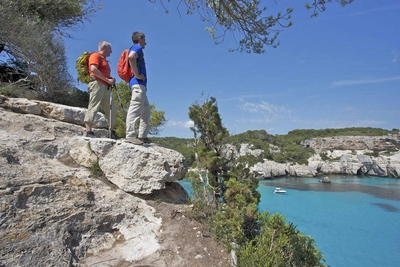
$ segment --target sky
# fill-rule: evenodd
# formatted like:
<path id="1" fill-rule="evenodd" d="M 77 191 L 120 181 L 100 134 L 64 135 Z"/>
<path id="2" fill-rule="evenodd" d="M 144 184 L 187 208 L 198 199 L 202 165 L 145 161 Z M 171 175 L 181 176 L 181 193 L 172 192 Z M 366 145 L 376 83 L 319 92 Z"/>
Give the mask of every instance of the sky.
<path id="1" fill-rule="evenodd" d="M 169 11 L 168 15 L 159 0 L 152 3 L 147 0 L 103 0 L 103 8 L 79 29 L 71 32 L 73 39 L 65 39 L 66 52 L 70 73 L 76 78 L 75 61 L 83 51 L 97 51 L 98 42 L 105 39 L 111 43 L 113 52 L 109 58 L 112 74 L 120 82 L 116 69 L 120 53 L 132 45 L 131 36 L 133 31 L 143 31 L 146 36 L 145 56 L 147 71 L 148 102 L 155 104 L 157 110 L 164 110 L 167 122 L 158 137 L 192 138 L 193 134 L 189 128 L 193 125 L 188 116 L 189 107 L 195 102 L 208 97 L 215 97 L 223 124 L 232 136 L 250 130 L 264 130 L 273 135 L 284 134 L 296 129 L 317 129 L 359 127 L 374 127 L 390 130 L 400 127 L 400 0 L 357 0 L 343 8 L 338 3 L 327 4 L 327 10 L 315 18 L 310 18 L 311 12 L 305 9 L 306 0 L 263 0 L 262 5 L 267 7 L 266 15 L 275 14 L 289 6 L 294 8 L 292 19 L 293 27 L 282 29 L 278 39 L 281 43 L 277 48 L 267 47 L 265 54 L 253 54 L 229 52 L 229 48 L 236 48 L 239 38 L 228 34 L 221 44 L 216 45 L 205 28 L 211 26 L 201 20 L 198 14 L 186 15 L 186 10 L 177 6 L 179 1 L 162 2 Z M 86 90 L 87 85 L 77 85 L 82 90 Z"/>

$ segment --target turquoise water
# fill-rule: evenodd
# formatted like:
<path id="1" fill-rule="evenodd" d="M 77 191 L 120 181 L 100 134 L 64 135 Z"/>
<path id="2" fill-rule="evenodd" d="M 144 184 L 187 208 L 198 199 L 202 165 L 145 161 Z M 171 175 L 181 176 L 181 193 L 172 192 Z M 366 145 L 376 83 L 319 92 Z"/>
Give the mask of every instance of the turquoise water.
<path id="1" fill-rule="evenodd" d="M 301 232 L 314 238 L 319 249 L 324 255 L 327 265 L 334 267 L 394 267 L 400 266 L 400 179 L 375 177 L 366 178 L 330 176 L 332 184 L 321 184 L 317 178 L 301 178 L 289 177 L 260 181 L 258 190 L 261 194 L 260 211 L 278 212 L 286 216 L 288 222 L 293 222 Z M 285 194 L 273 194 L 275 187 L 280 187 L 288 192 Z M 187 181 L 181 183 L 189 193 L 190 185 Z"/>

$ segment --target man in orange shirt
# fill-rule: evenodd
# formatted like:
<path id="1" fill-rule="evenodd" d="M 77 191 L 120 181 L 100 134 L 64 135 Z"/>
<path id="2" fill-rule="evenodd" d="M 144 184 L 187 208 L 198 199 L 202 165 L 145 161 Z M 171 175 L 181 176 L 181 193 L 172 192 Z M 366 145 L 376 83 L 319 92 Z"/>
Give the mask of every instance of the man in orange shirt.
<path id="1" fill-rule="evenodd" d="M 111 119 L 110 116 L 110 99 L 109 95 L 111 88 L 111 86 L 115 84 L 115 78 L 111 77 L 110 72 L 111 72 L 110 67 L 106 59 L 112 53 L 111 44 L 106 41 L 101 41 L 98 46 L 98 51 L 91 54 L 89 58 L 89 73 L 93 80 L 88 85 L 88 91 L 90 95 L 89 104 L 84 120 L 87 132 L 85 137 L 95 137 L 94 133 L 92 130 L 95 115 L 99 108 L 101 106 L 105 113 L 105 116 L 109 124 L 109 130 L 111 130 L 111 139 L 119 139 L 115 132 L 114 127 L 111 123 L 115 124 L 117 113 L 116 107 L 114 103 L 111 103 Z"/>

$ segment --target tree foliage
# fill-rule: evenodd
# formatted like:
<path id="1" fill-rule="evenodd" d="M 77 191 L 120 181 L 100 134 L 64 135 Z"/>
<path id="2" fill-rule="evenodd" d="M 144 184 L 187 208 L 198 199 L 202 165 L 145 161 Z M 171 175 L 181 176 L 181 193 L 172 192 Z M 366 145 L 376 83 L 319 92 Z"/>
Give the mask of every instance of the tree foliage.
<path id="1" fill-rule="evenodd" d="M 86 20 L 95 12 L 100 8 L 100 4 L 98 4 L 96 0 L 27 0 L 21 1 L 5 0 L 1 0 L 1 7 L 15 15 L 20 15 L 13 19 L 20 21 L 23 26 L 26 22 L 33 21 L 38 21 L 42 23 L 47 24 L 54 30 L 61 34 L 66 34 L 66 31 L 77 26 L 82 24 Z"/>
<path id="2" fill-rule="evenodd" d="M 228 33 L 232 34 L 234 38 L 239 38 L 238 47 L 230 49 L 230 51 L 237 51 L 251 53 L 265 53 L 265 47 L 278 47 L 277 37 L 282 30 L 292 25 L 291 18 L 292 8 L 288 7 L 284 12 L 280 12 L 275 15 L 267 14 L 267 7 L 263 7 L 260 0 L 245 0 L 241 1 L 231 0 L 188 0 L 181 1 L 179 5 L 184 5 L 186 9 L 186 14 L 191 14 L 195 13 L 199 15 L 202 21 L 207 22 L 209 26 L 205 28 L 210 34 L 215 43 L 218 44 L 224 41 Z M 151 2 L 156 2 L 156 0 L 148 0 Z"/>
<path id="3" fill-rule="evenodd" d="M 225 182 L 226 189 L 223 196 L 223 200 L 220 205 L 217 212 L 211 217 L 211 231 L 214 237 L 220 241 L 230 249 L 232 242 L 238 245 L 244 245 L 249 240 L 253 239 L 259 233 L 258 214 L 258 205 L 261 196 L 256 189 L 258 184 L 255 180 L 250 182 L 238 181 L 234 176 Z"/>
<path id="4" fill-rule="evenodd" d="M 258 212 L 258 206 L 261 196 L 257 190 L 258 182 L 250 172 L 248 166 L 231 158 L 226 158 L 221 149 L 229 134 L 223 125 L 218 110 L 216 98 L 211 97 L 199 102 L 193 103 L 189 110 L 189 116 L 194 123 L 192 130 L 194 134 L 194 148 L 196 155 L 197 171 L 192 171 L 188 174 L 188 178 L 191 182 L 194 196 L 192 215 L 205 221 L 212 235 L 229 249 L 239 247 L 240 262 L 244 263 L 237 266 L 321 266 L 322 255 L 315 246 L 312 239 L 296 232 L 292 224 L 288 224 L 283 220 L 270 220 Z M 270 244 L 267 249 L 273 247 L 267 260 L 275 259 L 271 265 L 257 265 L 259 260 L 254 254 L 258 256 L 257 252 L 265 249 L 264 239 L 269 239 Z M 248 136 L 270 138 L 264 131 L 248 133 Z"/>
<path id="5" fill-rule="evenodd" d="M 2 49 L 1 53 L 6 56 L 2 60 L 1 65 L 3 66 L 1 75 L 2 77 L 1 81 L 14 85 L 21 83 L 24 86 L 29 85 L 44 96 L 50 96 L 54 102 L 60 102 L 63 94 L 69 91 L 72 87 L 72 78 L 68 72 L 64 43 L 61 37 L 66 34 L 66 30 L 70 29 L 77 26 L 90 16 L 96 9 L 95 1 L 73 0 L 68 0 L 64 1 L 58 0 L 28 0 L 22 1 L 0 0 L 0 42 Z"/>
<path id="6" fill-rule="evenodd" d="M 352 3 L 354 0 L 313 0 L 313 2 L 311 3 L 307 3 L 306 5 L 306 9 L 311 10 L 312 10 L 312 14 L 311 15 L 312 17 L 316 17 L 319 13 L 325 11 L 326 9 L 326 4 L 334 2 L 340 3 L 342 5 L 340 6 L 345 6 L 348 4 Z"/>
<path id="7" fill-rule="evenodd" d="M 218 110 L 217 102 L 214 97 L 204 99 L 202 102 L 196 101 L 189 109 L 189 118 L 194 122 L 194 126 L 190 129 L 194 132 L 194 148 L 196 156 L 197 168 L 197 173 L 191 173 L 190 178 L 197 199 L 194 200 L 194 209 L 199 212 L 207 218 L 210 226 L 210 230 L 214 236 L 228 246 L 232 242 L 239 244 L 245 243 L 246 238 L 252 235 L 257 227 L 257 205 L 261 196 L 256 190 L 258 183 L 253 179 L 247 168 L 242 164 L 238 164 L 232 163 L 233 157 L 227 158 L 222 149 L 227 137 L 229 133 L 222 123 Z"/>
<path id="8" fill-rule="evenodd" d="M 190 128 L 194 134 L 194 141 L 197 154 L 196 153 L 197 167 L 200 168 L 206 168 L 212 176 L 214 181 L 218 181 L 218 177 L 222 172 L 222 166 L 225 164 L 222 155 L 222 149 L 223 141 L 228 137 L 229 133 L 227 129 L 223 125 L 218 110 L 217 102 L 215 98 L 211 97 L 210 99 L 206 99 L 203 104 L 195 101 L 189 109 L 189 118 L 194 122 L 194 126 Z"/>
<path id="9" fill-rule="evenodd" d="M 265 52 L 266 47 L 271 47 L 276 48 L 279 44 L 278 37 L 279 33 L 293 24 L 291 20 L 292 18 L 293 8 L 287 7 L 283 10 L 274 14 L 268 13 L 267 7 L 263 5 L 261 0 L 187 0 L 179 2 L 178 9 L 183 5 L 187 14 L 198 14 L 202 20 L 209 25 L 206 29 L 210 34 L 215 43 L 218 44 L 224 41 L 229 32 L 233 37 L 238 39 L 238 46 L 229 50 L 236 51 L 261 54 Z M 312 11 L 311 17 L 317 16 L 318 12 L 323 12 L 326 8 L 326 4 L 333 2 L 337 2 L 344 6 L 355 0 L 313 0 L 313 2 L 306 4 L 306 8 Z M 159 0 L 167 12 L 169 11 L 163 3 L 171 0 Z M 157 2 L 157 0 L 148 0 L 151 2 Z"/>

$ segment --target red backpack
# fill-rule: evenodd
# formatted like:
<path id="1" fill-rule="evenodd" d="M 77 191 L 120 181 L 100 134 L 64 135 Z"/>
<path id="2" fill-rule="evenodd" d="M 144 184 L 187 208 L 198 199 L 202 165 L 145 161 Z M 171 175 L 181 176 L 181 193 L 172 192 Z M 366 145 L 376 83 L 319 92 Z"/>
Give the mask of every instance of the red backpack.
<path id="1" fill-rule="evenodd" d="M 134 76 L 131 68 L 129 65 L 128 54 L 129 56 L 129 49 L 125 49 L 121 54 L 118 63 L 117 68 L 117 72 L 120 78 L 126 82 L 129 83 L 131 78 Z"/>
<path id="2" fill-rule="evenodd" d="M 131 78 L 134 76 L 133 71 L 129 65 L 129 62 L 128 57 L 130 49 L 125 49 L 121 54 L 118 63 L 117 68 L 117 72 L 120 78 L 126 82 L 129 83 Z M 139 66 L 139 64 L 143 57 L 143 52 L 137 61 L 137 65 Z"/>

